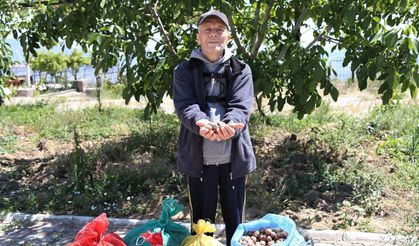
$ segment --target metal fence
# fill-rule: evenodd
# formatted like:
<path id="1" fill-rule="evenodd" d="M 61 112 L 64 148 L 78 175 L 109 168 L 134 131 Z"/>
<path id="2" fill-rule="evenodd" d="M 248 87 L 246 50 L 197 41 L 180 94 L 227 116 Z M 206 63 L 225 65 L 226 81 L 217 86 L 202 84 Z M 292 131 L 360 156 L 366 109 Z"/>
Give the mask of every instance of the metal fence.
<path id="1" fill-rule="evenodd" d="M 85 80 L 89 83 L 95 83 L 96 77 L 94 74 L 94 68 L 89 66 L 84 66 L 86 67 L 81 67 L 76 76 L 78 80 Z M 49 74 L 42 73 L 31 69 L 30 70 L 32 81 L 35 84 L 40 82 L 43 77 L 48 81 L 54 81 L 54 78 Z M 117 83 L 119 76 L 119 71 L 118 67 L 112 67 L 108 72 L 104 74 L 105 79 L 113 83 Z M 65 80 L 69 81 L 73 81 L 75 78 L 73 71 L 70 69 L 60 71 L 57 75 Z M 26 68 L 21 66 L 17 66 L 15 67 L 11 67 L 11 71 L 14 76 L 19 77 L 24 77 L 26 73 Z"/>
<path id="2" fill-rule="evenodd" d="M 336 77 L 332 72 L 331 79 L 337 79 L 337 80 L 345 82 L 352 77 L 352 72 L 350 68 L 351 67 L 351 63 L 350 63 L 345 67 L 342 66 L 343 60 L 344 59 L 331 59 L 333 60 L 328 60 L 328 66 L 329 66 L 335 70 L 337 74 Z"/>
<path id="3" fill-rule="evenodd" d="M 336 79 L 342 81 L 347 81 L 351 76 L 350 64 L 346 67 L 342 66 L 343 59 L 332 59 L 328 61 L 328 65 L 332 67 L 336 71 L 337 75 L 332 74 L 330 79 Z M 85 80 L 89 83 L 95 83 L 96 79 L 94 72 L 94 68 L 89 66 L 84 66 L 86 67 L 81 67 L 77 74 L 77 79 Z M 119 67 L 112 67 L 108 72 L 104 74 L 105 78 L 112 83 L 117 83 L 119 76 Z M 20 66 L 18 67 L 12 67 L 11 72 L 16 76 L 25 76 L 26 71 L 24 67 Z M 65 79 L 70 81 L 74 80 L 74 76 L 72 70 L 68 69 L 58 74 Z M 41 72 L 31 70 L 31 75 L 33 83 L 37 83 L 41 80 Z M 45 75 L 45 72 L 42 76 L 45 77 L 46 75 L 46 81 L 53 81 L 53 77 L 49 74 Z"/>

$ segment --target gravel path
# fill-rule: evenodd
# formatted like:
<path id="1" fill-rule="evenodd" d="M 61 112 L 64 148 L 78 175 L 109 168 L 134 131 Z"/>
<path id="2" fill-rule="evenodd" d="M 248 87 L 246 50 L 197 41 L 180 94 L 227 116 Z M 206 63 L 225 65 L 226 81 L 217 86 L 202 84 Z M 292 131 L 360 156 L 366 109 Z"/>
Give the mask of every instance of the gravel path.
<path id="1" fill-rule="evenodd" d="M 34 215 L 18 213 L 8 213 L 0 223 L 0 245 L 5 246 L 23 245 L 27 246 L 38 245 L 64 245 L 72 241 L 79 230 L 87 223 L 93 219 L 93 217 L 81 216 L 70 216 L 66 215 L 60 216 L 55 215 L 35 214 Z M 411 238 L 386 234 L 380 234 L 356 232 L 325 230 L 306 230 L 300 229 L 303 236 L 310 242 L 309 244 L 317 246 L 330 246 L 334 245 L 347 246 L 403 245 L 408 246 L 415 245 L 419 245 L 418 238 Z M 140 223 L 145 223 L 147 220 L 124 219 L 108 218 L 110 222 L 110 226 L 107 231 L 113 231 L 122 237 L 130 230 Z M 217 230 L 215 237 L 223 243 L 225 243 L 224 234 L 224 224 L 216 224 Z M 178 222 L 187 227 L 190 228 L 189 222 Z"/>

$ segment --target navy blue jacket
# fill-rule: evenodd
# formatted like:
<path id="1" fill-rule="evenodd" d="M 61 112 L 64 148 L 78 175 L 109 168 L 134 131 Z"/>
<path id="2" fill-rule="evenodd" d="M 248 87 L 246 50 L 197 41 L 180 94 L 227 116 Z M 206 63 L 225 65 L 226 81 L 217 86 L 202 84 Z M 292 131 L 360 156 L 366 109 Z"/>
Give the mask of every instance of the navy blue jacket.
<path id="1" fill-rule="evenodd" d="M 177 169 L 181 172 L 189 176 L 200 177 L 203 163 L 203 151 L 202 149 L 203 137 L 199 135 L 199 127 L 195 125 L 195 122 L 201 119 L 207 118 L 206 114 L 207 106 L 205 91 L 203 82 L 202 63 L 199 59 L 192 58 L 188 61 L 184 61 L 174 69 L 173 86 L 173 98 L 176 111 L 181 123 L 177 153 Z M 227 123 L 230 121 L 244 123 L 245 127 L 241 130 L 237 130 L 236 134 L 232 140 L 232 145 L 231 166 L 232 178 L 240 177 L 248 174 L 256 168 L 256 161 L 250 138 L 248 125 L 252 108 L 254 94 L 253 87 L 253 82 L 250 67 L 233 56 L 230 59 L 231 72 L 227 87 L 227 99 L 226 113 L 222 121 Z"/>

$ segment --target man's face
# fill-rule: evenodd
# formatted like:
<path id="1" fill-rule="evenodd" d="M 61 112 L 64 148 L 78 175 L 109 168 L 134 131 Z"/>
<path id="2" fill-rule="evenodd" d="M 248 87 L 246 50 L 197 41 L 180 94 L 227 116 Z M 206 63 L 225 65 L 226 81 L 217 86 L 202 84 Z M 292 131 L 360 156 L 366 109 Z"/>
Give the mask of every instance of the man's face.
<path id="1" fill-rule="evenodd" d="M 230 33 L 227 28 L 227 27 L 219 18 L 215 17 L 208 17 L 205 21 L 198 26 L 197 41 L 201 48 L 204 55 L 209 56 L 220 56 L 223 52 L 227 45 L 230 40 Z"/>

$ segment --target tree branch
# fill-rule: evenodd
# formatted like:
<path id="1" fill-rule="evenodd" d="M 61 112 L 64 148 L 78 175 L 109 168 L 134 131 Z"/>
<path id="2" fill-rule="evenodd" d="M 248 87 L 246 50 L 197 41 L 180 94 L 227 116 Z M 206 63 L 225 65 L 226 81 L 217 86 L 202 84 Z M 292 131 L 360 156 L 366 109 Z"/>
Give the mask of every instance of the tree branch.
<path id="1" fill-rule="evenodd" d="M 170 41 L 167 31 L 164 28 L 163 24 L 157 11 L 157 8 L 158 2 L 157 0 L 152 8 L 151 7 L 152 14 L 154 18 L 158 23 L 160 31 L 162 35 L 164 42 L 167 46 L 170 52 L 174 55 L 176 55 L 176 52 L 171 42 Z"/>
<path id="2" fill-rule="evenodd" d="M 306 13 L 307 11 L 307 6 L 304 6 L 303 10 L 302 10 L 300 15 L 293 30 L 292 29 L 292 34 L 295 34 L 302 24 Z M 284 45 L 281 50 L 278 58 L 277 61 L 278 62 L 284 58 L 289 47 L 288 45 Z"/>
<path id="3" fill-rule="evenodd" d="M 228 15 L 228 20 L 230 24 L 231 30 L 232 35 L 235 42 L 239 51 L 244 54 L 244 55 L 247 59 L 251 59 L 251 56 L 241 44 L 236 32 L 235 26 L 234 25 L 233 20 L 231 15 Z"/>
<path id="4" fill-rule="evenodd" d="M 313 39 L 305 49 L 306 50 L 310 49 L 315 43 L 323 38 L 324 34 L 329 32 L 330 31 L 332 27 L 331 26 L 327 26 L 317 37 Z"/>
<path id="5" fill-rule="evenodd" d="M 334 42 L 332 43 L 338 44 L 342 43 L 342 41 L 338 39 L 325 35 L 323 36 L 330 42 Z"/>
<path id="6" fill-rule="evenodd" d="M 270 13 L 272 8 L 275 1 L 273 0 L 271 0 L 265 10 L 263 23 L 259 31 L 254 35 L 257 35 L 257 40 L 253 47 L 252 48 L 251 55 L 254 59 L 255 58 L 260 47 L 265 37 L 269 20 L 271 15 Z"/>
<path id="7" fill-rule="evenodd" d="M 258 28 L 259 24 L 260 12 L 261 6 L 261 2 L 263 1 L 259 1 L 258 0 L 257 5 L 255 12 L 255 17 L 253 21 L 253 26 L 256 28 Z M 252 46 L 254 46 L 256 42 L 258 36 L 258 32 L 256 31 L 251 41 Z"/>
<path id="8" fill-rule="evenodd" d="M 64 1 L 59 1 L 51 3 L 50 1 L 33 1 L 33 3 L 24 2 L 16 3 L 21 7 L 26 8 L 30 8 L 39 6 L 40 4 L 52 6 L 65 4 L 66 3 L 74 3 L 74 1 L 72 0 L 62 0 Z"/>

